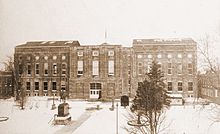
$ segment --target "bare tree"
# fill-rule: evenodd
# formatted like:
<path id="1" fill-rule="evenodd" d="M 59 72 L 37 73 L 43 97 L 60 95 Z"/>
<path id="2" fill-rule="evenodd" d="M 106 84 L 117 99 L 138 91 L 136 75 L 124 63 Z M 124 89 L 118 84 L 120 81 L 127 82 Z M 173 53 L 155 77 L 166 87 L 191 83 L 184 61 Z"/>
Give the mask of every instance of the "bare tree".
<path id="1" fill-rule="evenodd" d="M 198 53 L 200 58 L 200 64 L 199 62 L 200 68 L 204 71 L 206 71 L 206 74 L 198 74 L 198 96 L 201 97 L 201 92 L 202 86 L 201 88 L 202 83 L 201 78 L 204 77 L 202 76 L 207 77 L 206 82 L 209 83 L 209 86 L 216 90 L 220 90 L 219 88 L 220 86 L 220 63 L 217 56 L 213 52 L 215 48 L 214 46 L 215 42 L 209 35 L 207 35 L 202 39 L 200 40 L 198 48 Z M 213 124 L 220 121 L 220 108 L 215 105 L 211 108 L 212 114 L 210 114 L 212 121 L 213 119 Z M 217 101 L 220 101 L 220 97 L 216 98 Z"/>
<path id="2" fill-rule="evenodd" d="M 25 57 L 23 57 L 18 58 L 17 56 L 15 61 L 14 58 L 11 56 L 7 56 L 8 60 L 5 62 L 3 62 L 5 66 L 5 70 L 8 71 L 10 71 L 12 75 L 12 87 L 14 94 L 15 100 L 19 102 L 20 104 L 21 109 L 24 109 L 25 95 L 24 81 L 25 73 L 27 69 L 26 64 L 24 58 Z"/>

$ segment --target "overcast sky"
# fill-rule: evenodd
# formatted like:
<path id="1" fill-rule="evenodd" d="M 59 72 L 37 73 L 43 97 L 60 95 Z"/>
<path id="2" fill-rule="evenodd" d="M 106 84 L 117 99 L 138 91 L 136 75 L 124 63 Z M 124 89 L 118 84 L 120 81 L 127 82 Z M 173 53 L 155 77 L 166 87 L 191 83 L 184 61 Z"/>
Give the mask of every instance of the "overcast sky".
<path id="1" fill-rule="evenodd" d="M 29 41 L 42 40 L 78 40 L 82 44 L 102 44 L 105 40 L 105 31 L 107 31 L 107 42 L 110 43 L 121 44 L 124 46 L 131 46 L 133 38 L 174 38 L 191 37 L 195 39 L 201 38 L 205 34 L 220 35 L 220 0 L 0 0 L 0 59 L 1 61 L 5 59 L 6 55 L 13 55 L 15 46 Z"/>

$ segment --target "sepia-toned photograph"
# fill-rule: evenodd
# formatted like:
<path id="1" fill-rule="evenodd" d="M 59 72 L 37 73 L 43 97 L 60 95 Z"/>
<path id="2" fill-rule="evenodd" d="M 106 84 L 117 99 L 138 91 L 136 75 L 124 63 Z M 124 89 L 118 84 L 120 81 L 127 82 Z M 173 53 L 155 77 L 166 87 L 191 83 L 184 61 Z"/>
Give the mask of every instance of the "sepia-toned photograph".
<path id="1" fill-rule="evenodd" d="M 220 0 L 0 0 L 0 134 L 216 134 L 220 133 Z"/>

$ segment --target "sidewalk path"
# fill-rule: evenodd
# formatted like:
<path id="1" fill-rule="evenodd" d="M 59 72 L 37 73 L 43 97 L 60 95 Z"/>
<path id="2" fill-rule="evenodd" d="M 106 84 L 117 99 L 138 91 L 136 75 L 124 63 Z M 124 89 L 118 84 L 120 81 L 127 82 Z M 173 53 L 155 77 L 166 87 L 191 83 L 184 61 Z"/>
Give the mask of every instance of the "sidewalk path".
<path id="1" fill-rule="evenodd" d="M 85 112 L 79 117 L 77 121 L 75 121 L 69 125 L 67 125 L 63 127 L 59 130 L 54 133 L 55 134 L 71 134 L 79 127 L 91 116 L 92 111 L 87 111 Z"/>

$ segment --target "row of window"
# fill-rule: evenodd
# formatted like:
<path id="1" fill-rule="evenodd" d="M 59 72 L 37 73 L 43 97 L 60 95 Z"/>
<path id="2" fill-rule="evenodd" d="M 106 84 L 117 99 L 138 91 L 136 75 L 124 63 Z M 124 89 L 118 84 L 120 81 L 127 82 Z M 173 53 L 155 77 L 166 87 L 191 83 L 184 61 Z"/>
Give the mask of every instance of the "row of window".
<path id="1" fill-rule="evenodd" d="M 92 56 L 99 56 L 99 51 L 98 50 L 94 50 L 93 52 L 92 50 Z M 108 56 L 114 56 L 114 51 L 113 50 L 109 50 L 108 52 Z M 84 54 L 84 52 L 82 51 L 78 51 L 77 54 L 79 56 L 83 56 Z"/>
<path id="2" fill-rule="evenodd" d="M 145 56 L 145 55 L 141 54 L 139 54 L 138 53 L 137 58 L 145 58 Z M 183 54 L 179 53 L 178 55 L 177 53 L 177 58 L 183 58 Z M 192 58 L 192 54 L 190 52 L 188 55 L 187 53 L 187 58 L 191 59 Z M 153 58 L 153 55 L 151 54 L 147 55 L 146 55 L 146 57 L 150 59 Z M 171 58 L 174 56 L 171 54 L 167 54 L 167 58 Z M 161 59 L 159 58 L 162 58 L 162 54 L 158 54 L 157 57 L 157 58 Z"/>
<path id="3" fill-rule="evenodd" d="M 167 63 L 167 74 L 172 75 L 173 71 L 173 68 L 172 63 Z M 177 73 L 178 74 L 182 74 L 183 70 L 182 63 L 177 63 L 177 69 L 176 67 Z M 193 74 L 193 65 L 192 63 L 188 63 L 187 66 L 188 74 Z M 145 73 L 144 71 L 143 73 L 143 69 L 142 64 L 140 61 L 138 64 L 138 74 L 141 75 Z M 148 73 L 150 70 L 151 63 L 150 61 L 147 65 L 145 71 L 146 69 Z M 160 63 L 158 63 L 160 69 L 161 67 L 162 69 L 162 64 Z"/>
<path id="4" fill-rule="evenodd" d="M 99 74 L 99 62 L 98 60 L 94 60 L 93 62 L 92 60 L 92 75 L 94 76 L 98 76 Z M 108 74 L 109 76 L 113 76 L 114 74 L 114 60 L 109 60 L 108 63 Z M 84 69 L 83 62 L 84 61 L 78 61 L 77 68 L 77 75 L 79 76 L 83 75 L 84 70 L 82 69 Z"/>
<path id="5" fill-rule="evenodd" d="M 53 60 L 57 60 L 58 58 L 59 57 L 55 55 L 53 56 L 52 57 Z M 62 55 L 61 58 L 62 60 L 66 60 L 66 56 L 64 55 Z M 49 58 L 49 56 L 44 56 L 43 58 L 44 60 L 48 60 Z M 39 60 L 40 58 L 40 56 L 35 56 L 35 60 Z M 31 56 L 27 56 L 27 60 L 30 61 L 31 60 Z M 22 60 L 22 55 L 21 56 L 20 54 L 19 59 Z"/>
<path id="6" fill-rule="evenodd" d="M 178 82 L 177 85 L 177 90 L 179 91 L 183 91 L 183 83 L 182 82 Z M 168 84 L 167 87 L 168 91 L 172 91 L 173 89 L 173 83 L 171 82 L 166 83 Z M 188 91 L 193 91 L 193 82 L 188 82 Z"/>
<path id="7" fill-rule="evenodd" d="M 58 71 L 57 63 L 53 63 L 52 66 L 52 74 L 56 75 L 56 74 L 60 73 Z M 67 65 L 66 63 L 62 63 L 61 68 L 61 74 L 64 75 L 66 74 L 67 69 Z M 48 63 L 44 63 L 43 66 L 45 76 L 46 75 L 50 74 L 49 73 L 49 67 Z M 38 75 L 40 74 L 40 65 L 41 64 L 37 63 L 35 65 L 35 74 Z M 27 66 L 27 74 L 28 74 L 30 75 L 32 70 L 31 66 L 29 63 Z M 19 72 L 21 75 L 22 71 L 22 67 L 19 67 L 19 71 L 20 70 Z"/>
<path id="8" fill-rule="evenodd" d="M 39 82 L 34 82 L 34 90 L 39 90 L 40 88 Z M 52 82 L 52 90 L 55 91 L 57 90 L 57 82 Z M 26 82 L 26 90 L 29 90 L 27 91 L 31 90 L 31 82 Z M 48 82 L 43 82 L 43 90 L 48 90 Z M 65 85 L 60 85 L 63 87 L 65 87 Z M 62 90 L 65 90 L 65 88 L 62 88 Z"/>

